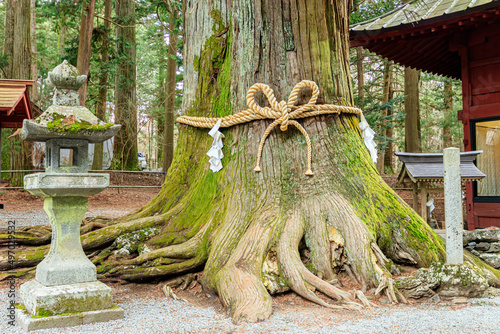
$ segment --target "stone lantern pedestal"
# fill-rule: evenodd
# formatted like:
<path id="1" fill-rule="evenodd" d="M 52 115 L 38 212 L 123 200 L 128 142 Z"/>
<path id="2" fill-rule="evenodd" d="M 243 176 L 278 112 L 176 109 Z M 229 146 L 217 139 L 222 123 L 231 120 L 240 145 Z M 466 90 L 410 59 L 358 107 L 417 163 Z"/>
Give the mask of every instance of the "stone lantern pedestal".
<path id="1" fill-rule="evenodd" d="M 88 174 L 88 143 L 101 142 L 112 137 L 120 129 L 120 125 L 106 124 L 97 119 L 87 108 L 79 106 L 77 90 L 86 79 L 86 76 L 76 76 L 77 70 L 65 61 L 49 73 L 49 78 L 55 88 L 53 105 L 36 120 L 25 120 L 20 135 L 24 141 L 46 141 L 46 172 L 25 176 L 25 189 L 34 195 L 44 197 L 44 209 L 49 216 L 52 227 L 52 238 L 50 250 L 45 259 L 37 266 L 35 279 L 21 285 L 20 296 L 24 309 L 16 309 L 16 319 L 19 325 L 26 330 L 72 326 L 95 322 L 121 319 L 124 315 L 123 309 L 113 305 L 110 287 L 97 280 L 96 267 L 85 255 L 80 240 L 80 225 L 88 208 L 88 197 L 101 192 L 109 186 L 109 174 Z M 70 162 L 62 159 L 64 149 L 69 154 Z"/>

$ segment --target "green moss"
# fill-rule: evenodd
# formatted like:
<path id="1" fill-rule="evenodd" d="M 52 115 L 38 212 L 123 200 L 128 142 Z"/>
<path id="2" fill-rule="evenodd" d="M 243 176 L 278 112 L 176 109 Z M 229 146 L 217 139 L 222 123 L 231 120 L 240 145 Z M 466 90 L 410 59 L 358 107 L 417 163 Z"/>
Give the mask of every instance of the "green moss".
<path id="1" fill-rule="evenodd" d="M 114 125 L 113 123 L 106 123 L 105 125 L 95 124 L 91 123 L 87 121 L 76 121 L 71 124 L 63 124 L 64 119 L 66 119 L 67 115 L 60 114 L 56 113 L 52 113 L 52 119 L 47 125 L 48 130 L 55 132 L 64 132 L 75 133 L 81 131 L 89 130 L 98 131 L 104 131 L 108 129 Z"/>
<path id="2" fill-rule="evenodd" d="M 54 312 L 41 308 L 36 308 L 36 310 L 35 314 L 37 314 L 38 315 L 32 317 L 36 318 L 49 317 L 54 315 Z"/>
<path id="3" fill-rule="evenodd" d="M 26 258 L 27 260 L 35 262 L 39 262 L 43 260 L 44 256 L 44 249 L 42 248 L 37 248 L 31 253 L 26 254 Z"/>
<path id="4" fill-rule="evenodd" d="M 25 310 L 26 310 L 26 308 L 24 304 L 20 303 L 16 303 L 15 306 L 16 309 Z"/>

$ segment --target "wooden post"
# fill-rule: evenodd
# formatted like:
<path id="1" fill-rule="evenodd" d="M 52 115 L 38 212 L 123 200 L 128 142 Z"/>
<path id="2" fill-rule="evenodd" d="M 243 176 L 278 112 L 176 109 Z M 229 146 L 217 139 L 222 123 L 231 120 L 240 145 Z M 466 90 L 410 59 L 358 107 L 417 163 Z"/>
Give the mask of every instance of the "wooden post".
<path id="1" fill-rule="evenodd" d="M 413 208 L 417 213 L 418 211 L 418 187 L 417 183 L 413 183 Z"/>
<path id="2" fill-rule="evenodd" d="M 427 186 L 426 182 L 421 182 L 421 215 L 425 222 L 428 222 L 427 211 L 427 204 L 426 206 L 428 194 L 427 191 Z"/>

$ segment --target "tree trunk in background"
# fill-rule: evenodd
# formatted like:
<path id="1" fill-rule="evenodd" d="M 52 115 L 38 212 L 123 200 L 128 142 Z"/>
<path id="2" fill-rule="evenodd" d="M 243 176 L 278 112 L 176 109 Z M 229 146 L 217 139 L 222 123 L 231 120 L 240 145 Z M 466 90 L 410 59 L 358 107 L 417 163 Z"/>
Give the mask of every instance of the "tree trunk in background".
<path id="1" fill-rule="evenodd" d="M 453 82 L 449 80 L 444 80 L 444 99 L 443 122 L 443 149 L 452 146 L 451 125 L 451 120 L 455 117 L 451 114 L 453 110 Z"/>
<path id="2" fill-rule="evenodd" d="M 115 123 L 123 125 L 121 129 L 115 136 L 113 159 L 113 169 L 119 169 L 134 170 L 138 169 L 137 128 L 136 85 L 136 50 L 135 27 L 135 1 L 131 0 L 122 0 L 115 3 L 116 19 L 120 25 L 116 27 L 118 64 L 115 76 Z"/>
<path id="3" fill-rule="evenodd" d="M 4 53 L 9 54 L 9 65 L 5 70 L 8 79 L 31 79 L 31 4 L 30 0 L 9 0 L 6 4 L 6 16 L 5 20 L 6 24 L 5 30 L 6 42 L 4 49 Z M 9 168 L 13 170 L 28 170 L 32 169 L 32 143 L 21 141 L 17 135 L 6 142 L 10 151 L 9 157 L 10 161 Z M 23 184 L 24 173 L 13 173 L 9 176 L 11 185 L 18 186 Z"/>
<path id="4" fill-rule="evenodd" d="M 59 27 L 58 42 L 58 46 L 57 51 L 59 59 L 60 58 L 64 57 L 65 53 L 64 47 L 65 49 L 66 28 L 66 15 L 64 11 L 64 9 L 61 9 L 59 13 L 60 16 L 59 21 Z"/>
<path id="5" fill-rule="evenodd" d="M 364 108 L 364 97 L 365 93 L 364 82 L 363 58 L 363 49 L 362 47 L 358 47 L 356 48 L 357 60 L 356 64 L 357 66 L 357 71 L 358 93 L 358 98 L 359 108 L 362 109 Z"/>
<path id="6" fill-rule="evenodd" d="M 80 105 L 85 107 L 86 101 L 87 85 L 90 74 L 89 70 L 91 53 L 91 48 L 93 25 L 95 6 L 95 0 L 82 0 L 82 11 L 79 35 L 79 42 L 77 62 L 77 69 L 80 74 L 87 75 L 87 82 L 85 82 L 79 90 Z"/>
<path id="7" fill-rule="evenodd" d="M 5 18 L 4 22 L 5 24 L 4 37 L 4 41 L 3 54 L 9 56 L 9 65 L 4 68 L 5 78 L 10 80 L 12 77 L 12 61 L 14 42 L 14 35 L 12 32 L 14 31 L 15 15 L 15 6 L 18 2 L 15 0 L 5 0 Z"/>
<path id="8" fill-rule="evenodd" d="M 390 127 L 389 125 L 386 129 L 386 133 L 387 143 L 386 150 L 384 156 L 384 172 L 388 174 L 394 174 L 394 166 L 393 162 L 394 158 L 394 142 L 393 144 L 394 138 L 393 139 L 394 130 L 392 117 L 392 109 L 388 107 L 387 111 L 387 115 L 389 120 Z M 394 88 L 393 90 L 394 85 L 392 77 L 392 72 L 391 70 L 389 82 L 390 80 L 388 96 L 388 101 L 391 101 L 394 97 Z"/>
<path id="9" fill-rule="evenodd" d="M 108 49 L 109 47 L 109 35 L 112 6 L 112 0 L 105 0 L 104 22 L 104 31 L 101 48 L 102 48 L 100 69 L 99 76 L 99 87 L 98 96 L 96 104 L 96 117 L 105 122 L 106 104 L 107 100 L 109 53 Z M 103 166 L 103 143 L 96 143 L 94 147 L 94 152 L 92 168 L 94 170 L 102 170 Z"/>
<path id="10" fill-rule="evenodd" d="M 176 84 L 176 77 L 177 65 L 176 61 L 178 36 L 177 29 L 177 9 L 172 7 L 170 14 L 170 22 L 169 26 L 170 30 L 169 35 L 168 58 L 167 65 L 167 73 L 165 89 L 165 119 L 164 140 L 163 161 L 162 165 L 163 171 L 167 171 L 171 164 L 173 159 L 174 141 L 174 116 L 175 106 Z"/>
<path id="11" fill-rule="evenodd" d="M 384 64 L 383 90 L 382 103 L 384 104 L 388 102 L 389 98 L 391 82 L 391 66 L 392 62 L 388 61 L 387 60 Z M 387 150 L 387 144 L 381 147 L 379 146 L 377 162 L 377 169 L 380 174 L 384 172 L 385 157 Z M 384 108 L 381 112 L 382 120 L 381 125 L 381 131 L 378 135 L 383 138 L 386 143 L 387 141 L 387 122 L 386 118 L 388 115 L 388 109 Z"/>
<path id="12" fill-rule="evenodd" d="M 405 110 L 406 114 L 405 121 L 405 152 L 421 152 L 421 140 L 420 125 L 419 90 L 418 86 L 419 82 L 419 74 L 417 70 L 405 66 L 405 97 L 406 95 L 405 104 Z"/>
<path id="13" fill-rule="evenodd" d="M 156 118 L 157 122 L 157 143 L 158 147 L 156 160 L 157 164 L 157 169 L 163 162 L 163 155 L 165 143 L 164 137 L 165 127 L 165 108 L 166 99 L 165 74 L 167 66 L 167 62 L 166 59 L 168 52 L 167 53 L 168 46 L 165 45 L 164 36 L 165 38 L 165 26 L 162 24 L 161 32 L 158 37 L 159 37 L 159 42 L 160 48 L 158 56 L 158 65 L 159 76 L 157 92 L 158 96 L 158 113 Z M 160 21 L 161 19 L 159 16 L 158 18 Z"/>
<path id="14" fill-rule="evenodd" d="M 39 98 L 38 95 L 38 77 L 37 56 L 36 33 L 36 17 L 35 6 L 36 0 L 29 0 L 31 1 L 30 5 L 31 9 L 31 22 L 30 26 L 31 40 L 31 76 L 34 81 L 30 95 L 30 100 L 37 104 Z"/>

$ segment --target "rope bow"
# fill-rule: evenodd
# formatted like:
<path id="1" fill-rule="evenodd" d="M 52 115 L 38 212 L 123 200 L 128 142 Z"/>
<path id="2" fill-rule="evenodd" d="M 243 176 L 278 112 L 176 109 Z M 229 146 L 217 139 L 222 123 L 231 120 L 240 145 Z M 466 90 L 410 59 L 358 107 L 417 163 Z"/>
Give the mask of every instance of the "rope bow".
<path id="1" fill-rule="evenodd" d="M 258 83 L 253 85 L 247 93 L 247 104 L 252 111 L 266 118 L 276 119 L 267 128 L 261 139 L 258 151 L 256 166 L 253 171 L 260 172 L 260 161 L 264 143 L 272 129 L 279 124 L 281 131 L 286 131 L 289 125 L 293 125 L 303 134 L 307 142 L 308 168 L 305 174 L 309 176 L 313 175 L 311 167 L 311 144 L 310 139 L 306 131 L 294 118 L 300 118 L 298 116 L 313 109 L 319 95 L 319 90 L 316 84 L 312 81 L 304 80 L 297 84 L 293 89 L 289 97 L 288 102 L 282 101 L 278 103 L 271 88 L 267 85 Z M 312 96 L 308 103 L 292 111 L 297 100 L 300 90 L 306 87 L 311 88 L 313 92 Z M 271 107 L 261 108 L 255 101 L 255 95 L 258 91 L 262 91 L 267 98 Z"/>
<path id="2" fill-rule="evenodd" d="M 258 151 L 257 162 L 254 171 L 260 172 L 260 162 L 264 143 L 272 129 L 278 125 L 282 131 L 286 131 L 289 125 L 295 126 L 305 137 L 307 144 L 307 155 L 308 161 L 306 175 L 313 176 L 311 165 L 311 144 L 310 139 L 306 131 L 295 119 L 303 118 L 326 114 L 333 114 L 348 113 L 358 115 L 362 115 L 361 109 L 351 107 L 325 104 L 315 105 L 319 94 L 319 89 L 315 82 L 307 80 L 303 80 L 294 87 L 289 96 L 288 102 L 282 101 L 278 103 L 271 88 L 267 84 L 256 83 L 248 90 L 246 98 L 249 109 L 244 110 L 238 113 L 221 118 L 196 117 L 184 116 L 177 118 L 177 122 L 197 127 L 212 128 L 217 122 L 220 119 L 222 120 L 220 127 L 227 127 L 252 121 L 262 119 L 274 119 L 274 121 L 268 126 L 261 139 Z M 312 88 L 312 96 L 308 103 L 300 106 L 295 106 L 300 90 L 306 87 Z M 269 101 L 270 107 L 261 107 L 255 101 L 255 94 L 261 90 Z"/>

